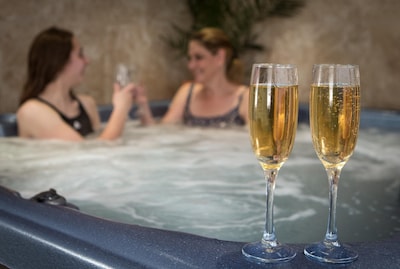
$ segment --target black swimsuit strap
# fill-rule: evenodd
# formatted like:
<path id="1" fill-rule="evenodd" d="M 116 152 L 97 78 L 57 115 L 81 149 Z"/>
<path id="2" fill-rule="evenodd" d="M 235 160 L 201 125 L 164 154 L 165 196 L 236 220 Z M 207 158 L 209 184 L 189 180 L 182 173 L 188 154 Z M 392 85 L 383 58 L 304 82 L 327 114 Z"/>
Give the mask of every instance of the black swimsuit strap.
<path id="1" fill-rule="evenodd" d="M 51 103 L 44 99 L 38 96 L 35 98 L 37 99 L 51 107 L 54 110 L 64 119 L 71 119 L 71 118 L 68 117 L 63 113 L 55 106 Z M 70 91 L 70 96 L 73 100 L 78 102 L 80 112 L 79 111 L 78 117 L 83 108 L 83 107 L 79 99 L 71 92 Z M 77 117 L 72 117 L 72 119 L 74 118 L 76 118 Z"/>
<path id="2" fill-rule="evenodd" d="M 72 99 L 78 102 L 79 109 L 79 113 L 77 116 L 70 118 L 68 117 L 64 114 L 56 107 L 52 104 L 44 99 L 38 96 L 37 95 L 36 99 L 44 103 L 56 111 L 63 120 L 65 122 L 82 135 L 84 136 L 93 132 L 93 129 L 92 124 L 88 115 L 82 104 L 78 98 L 71 92 L 70 91 L 70 95 Z"/>
<path id="3" fill-rule="evenodd" d="M 193 82 L 190 86 L 186 101 L 185 108 L 185 112 L 188 113 L 189 113 L 189 107 L 192 94 L 194 86 L 194 84 Z"/>

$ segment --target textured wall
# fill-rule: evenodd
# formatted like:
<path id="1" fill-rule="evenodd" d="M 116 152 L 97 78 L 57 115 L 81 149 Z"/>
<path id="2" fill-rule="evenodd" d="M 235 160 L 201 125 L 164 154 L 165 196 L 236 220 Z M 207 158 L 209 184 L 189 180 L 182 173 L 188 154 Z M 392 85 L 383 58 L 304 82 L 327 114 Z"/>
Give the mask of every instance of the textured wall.
<path id="1" fill-rule="evenodd" d="M 326 1 L 316 0 L 307 0 L 307 6 L 302 12 L 292 19 L 275 19 L 257 29 L 262 32 L 262 43 L 269 45 L 271 50 L 262 57 L 258 56 L 258 60 L 268 60 L 272 62 L 289 62 L 297 64 L 299 69 L 301 101 L 308 101 L 309 86 L 311 79 L 311 71 L 313 63 L 329 63 L 358 64 L 360 68 L 362 101 L 363 107 L 400 110 L 399 78 L 400 68 L 400 1 L 394 0 L 383 0 L 379 1 L 369 0 L 330 0 Z"/>
<path id="2" fill-rule="evenodd" d="M 88 1 L 72 0 L 18 0 L 12 1 L 0 0 L 0 67 L 0 113 L 7 112 L 13 112 L 17 109 L 19 95 L 24 81 L 26 70 L 26 60 L 29 47 L 35 35 L 42 30 L 50 26 L 55 25 L 72 30 L 80 41 L 90 62 L 86 70 L 85 82 L 77 90 L 89 93 L 96 98 L 99 104 L 106 104 L 110 103 L 116 63 L 125 63 L 135 70 L 133 76 L 135 80 L 141 80 L 147 86 L 150 99 L 169 99 L 182 81 L 188 77 L 185 67 L 185 59 L 177 60 L 176 55 L 172 54 L 166 44 L 162 40 L 162 36 L 172 33 L 171 23 L 187 23 L 190 19 L 186 11 L 185 1 L 179 0 L 93 0 Z"/>
<path id="3" fill-rule="evenodd" d="M 25 75 L 27 50 L 34 36 L 44 28 L 55 25 L 72 30 L 84 46 L 85 52 L 91 61 L 86 73 L 85 81 L 78 90 L 90 93 L 95 97 L 99 104 L 110 104 L 111 90 L 116 63 L 123 62 L 135 69 L 134 80 L 141 80 L 147 87 L 150 99 L 154 100 L 169 99 L 182 81 L 189 78 L 185 65 L 185 59 L 177 59 L 162 40 L 162 36 L 173 34 L 171 23 L 184 25 L 191 22 L 184 0 L 93 0 L 89 1 L 71 0 L 0 0 L 0 113 L 15 111 Z M 259 42 L 266 46 L 266 52 L 243 56 L 248 70 L 253 62 L 270 62 L 293 63 L 298 65 L 300 74 L 300 101 L 307 103 L 312 63 L 352 63 L 360 65 L 361 73 L 362 107 L 393 109 L 400 110 L 400 99 L 396 89 L 400 67 L 399 38 L 398 25 L 400 21 L 400 0 L 338 0 L 334 1 L 308 0 L 304 9 L 296 16 L 290 19 L 282 18 L 270 19 L 256 27 L 255 31 L 259 33 Z"/>

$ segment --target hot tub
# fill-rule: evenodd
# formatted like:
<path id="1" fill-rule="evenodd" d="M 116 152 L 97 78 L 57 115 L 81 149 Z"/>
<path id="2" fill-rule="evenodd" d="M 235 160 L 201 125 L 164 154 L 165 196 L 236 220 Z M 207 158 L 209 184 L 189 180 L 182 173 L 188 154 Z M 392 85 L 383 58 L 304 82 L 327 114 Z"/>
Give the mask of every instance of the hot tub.
<path id="1" fill-rule="evenodd" d="M 192 158 L 184 149 L 175 157 L 181 160 L 176 170 L 179 174 L 185 173 L 190 181 L 180 181 L 175 192 L 172 172 L 160 162 L 163 158 L 172 156 L 174 150 L 167 147 L 167 152 L 159 152 L 156 148 L 149 153 L 153 161 L 162 173 L 148 176 L 149 180 L 155 177 L 170 178 L 169 182 L 161 183 L 163 193 L 151 196 L 139 181 L 134 183 L 138 193 L 122 184 L 121 196 L 108 196 L 98 191 L 88 190 L 78 184 L 74 192 L 79 192 L 79 188 L 89 203 L 85 203 L 66 188 L 55 188 L 71 202 L 80 207 L 80 211 L 62 204 L 52 203 L 54 197 L 45 203 L 39 203 L 28 199 L 34 193 L 52 188 L 54 184 L 50 181 L 43 181 L 43 185 L 35 185 L 38 189 L 30 191 L 12 187 L 15 181 L 28 179 L 23 176 L 30 173 L 33 180 L 36 172 L 47 174 L 50 179 L 58 180 L 58 173 L 34 171 L 30 168 L 44 165 L 32 156 L 22 156 L 31 161 L 26 163 L 24 173 L 14 173 L 10 164 L 0 170 L 0 179 L 4 186 L 0 190 L 0 263 L 10 268 L 264 268 L 259 265 L 247 262 L 240 253 L 243 243 L 251 240 L 237 232 L 225 236 L 195 231 L 189 226 L 206 226 L 196 219 L 196 223 L 189 223 L 185 230 L 182 223 L 177 227 L 171 227 L 166 223 L 160 223 L 159 217 L 167 208 L 153 214 L 153 218 L 142 224 L 139 203 L 150 195 L 150 202 L 169 204 L 171 196 L 181 205 L 193 199 L 199 203 L 192 209 L 199 214 L 190 215 L 189 221 L 201 213 L 206 220 L 212 209 L 201 211 L 208 203 L 213 208 L 221 207 L 226 212 L 238 212 L 257 207 L 264 211 L 263 184 L 261 172 L 250 150 L 238 147 L 233 151 L 246 153 L 237 158 L 230 153 L 224 157 L 215 158 L 214 163 L 223 168 L 231 161 L 235 165 L 242 164 L 251 168 L 254 173 L 243 172 L 243 178 L 254 178 L 251 184 L 234 181 L 238 172 L 233 173 L 228 196 L 223 193 L 229 187 L 213 181 L 207 183 L 218 194 L 216 198 L 199 191 L 203 186 L 196 183 L 207 180 L 196 175 L 205 173 L 204 166 L 213 166 L 205 160 Z M 279 196 L 294 196 L 287 189 L 297 191 L 299 182 L 283 171 L 294 169 L 298 171 L 299 167 L 310 160 L 317 169 L 324 170 L 315 155 L 306 158 L 295 151 L 282 169 L 280 178 L 277 183 L 277 234 L 280 241 L 291 241 L 284 235 L 297 228 L 292 226 L 301 223 L 307 225 L 307 217 L 317 205 L 324 207 L 327 196 L 326 175 L 320 175 L 325 193 L 315 196 L 296 194 L 297 201 L 288 202 L 283 208 L 284 200 L 279 201 Z M 339 237 L 349 241 L 361 257 L 347 268 L 388 268 L 399 263 L 399 237 L 395 226 L 389 232 L 370 240 L 347 239 L 353 233 L 369 233 L 344 222 L 344 228 L 339 226 Z M 79 149 L 91 153 L 92 157 L 72 155 L 69 160 L 77 159 L 85 164 L 94 163 L 110 149 L 123 148 L 121 153 L 112 155 L 108 164 L 113 167 L 125 177 L 135 171 L 140 175 L 140 166 L 131 171 L 129 167 L 136 149 L 151 150 L 147 131 L 135 125 L 128 133 L 134 133 L 136 139 L 145 137 L 137 147 L 134 139 L 112 143 L 93 159 L 94 153 L 99 153 L 96 142 L 92 142 Z M 222 131 L 207 135 L 210 131 L 183 128 L 179 130 L 186 139 L 168 135 L 168 129 L 163 129 L 165 139 L 158 142 L 166 146 L 174 143 L 178 145 L 189 144 L 193 155 L 206 151 L 217 157 L 216 147 L 227 152 L 227 148 L 189 139 L 190 134 L 194 133 L 205 141 L 226 137 L 227 133 Z M 400 117 L 397 113 L 363 111 L 361 127 L 371 130 L 367 135 L 378 138 L 384 137 L 395 139 L 390 133 L 398 133 L 400 126 Z M 321 268 L 320 264 L 309 261 L 302 254 L 303 244 L 322 238 L 326 222 L 327 212 L 321 215 L 316 213 L 314 220 L 308 222 L 313 228 L 316 239 L 308 237 L 290 243 L 299 253 L 292 262 L 278 266 L 280 268 Z M 98 210 L 99 206 L 95 203 L 98 197 L 106 199 L 106 204 L 120 204 L 124 186 L 136 202 L 122 208 L 126 211 L 140 217 L 132 221 L 123 214 L 117 217 L 110 211 Z M 357 205 L 360 194 L 351 195 L 350 200 L 342 199 L 341 193 L 346 191 L 351 171 L 361 168 L 356 165 L 352 167 L 349 160 L 349 167 L 345 167 L 339 190 L 339 202 L 343 202 L 341 210 L 354 215 L 348 219 L 357 219 Z M 241 220 L 216 212 L 222 217 L 211 230 L 228 222 L 227 228 L 234 227 Z M 14 149 L 23 153 L 27 144 L 17 142 L 15 138 L 9 138 L 3 149 Z M 262 221 L 264 215 L 261 211 L 254 216 L 256 239 L 261 237 Z M 58 153 L 47 159 L 48 164 L 64 165 Z M 227 131 L 238 140 L 247 140 L 243 130 Z M 115 184 L 93 177 L 91 181 L 103 184 L 106 189 L 116 188 Z M 254 203 L 243 200 L 235 194 L 246 193 L 250 197 L 260 197 Z M 381 201 L 371 199 L 371 211 L 389 209 L 381 208 Z M 301 107 L 299 122 L 308 122 L 307 108 Z M 3 153 L 0 158 L 4 166 L 16 153 L 8 155 Z M 217 168 L 211 171 L 214 177 L 222 176 L 227 170 Z M 72 185 L 77 184 L 68 172 L 61 173 L 68 177 L 63 182 Z M 291 210 L 295 203 L 303 207 L 306 202 L 313 203 L 304 211 L 298 208 Z M 194 189 L 198 191 L 179 201 L 179 195 Z M 162 114 L 168 103 L 158 103 L 154 106 Z M 400 188 L 394 180 L 387 188 L 393 188 L 397 196 Z M 100 109 L 103 119 L 107 118 L 110 109 L 104 107 Z M 38 147 L 45 150 L 54 146 L 51 142 L 42 144 Z M 390 210 L 398 210 L 400 201 L 396 199 Z M 261 191 L 246 188 L 252 184 L 259 184 Z M 116 177 L 114 173 L 102 172 L 101 177 Z M 79 171 L 84 174 L 87 168 L 83 164 Z M 370 218 L 371 222 L 380 221 L 380 217 Z M 307 139 L 308 135 L 300 135 L 298 139 Z M 355 163 L 362 163 L 355 154 Z M 150 207 L 147 211 L 154 212 L 155 207 Z M 346 218 L 338 215 L 338 222 Z M 156 128 L 155 132 L 161 136 L 161 131 Z M 368 150 L 364 155 L 372 158 Z M 129 159 L 120 159 L 122 154 Z M 384 158 L 375 157 L 384 162 Z M 360 180 L 366 175 L 360 174 Z M 393 195 L 393 189 L 387 195 Z M 285 230 L 285 221 L 289 229 Z M 190 166 L 183 166 L 186 161 Z M 347 168 L 350 174 L 345 174 Z M 304 162 L 299 164 L 295 160 Z"/>

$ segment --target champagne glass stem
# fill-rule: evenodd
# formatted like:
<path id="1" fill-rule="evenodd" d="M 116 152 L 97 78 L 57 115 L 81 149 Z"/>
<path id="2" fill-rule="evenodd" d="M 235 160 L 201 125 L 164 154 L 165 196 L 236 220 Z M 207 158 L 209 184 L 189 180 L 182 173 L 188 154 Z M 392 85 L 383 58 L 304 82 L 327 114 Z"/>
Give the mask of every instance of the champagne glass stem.
<path id="1" fill-rule="evenodd" d="M 329 186 L 329 213 L 327 231 L 325 236 L 325 240 L 331 242 L 335 242 L 338 240 L 336 222 L 336 216 L 337 198 L 337 194 L 339 178 L 340 178 L 341 169 L 335 167 L 333 168 L 327 168 L 326 171 L 328 176 Z"/>
<path id="2" fill-rule="evenodd" d="M 336 205 L 338 185 L 340 176 L 341 168 L 333 167 L 335 168 L 327 168 L 326 171 L 328 175 L 329 185 L 329 210 L 328 227 L 326 231 L 325 238 L 322 242 L 315 243 L 305 247 L 304 250 L 304 254 L 308 257 L 312 259 L 316 260 L 320 262 L 335 263 L 346 263 L 354 261 L 359 255 L 346 245 L 343 245 L 339 242 L 337 233 L 336 224 Z"/>
<path id="3" fill-rule="evenodd" d="M 329 215 L 327 229 L 326 233 L 325 238 L 322 242 L 315 243 L 305 247 L 304 254 L 308 257 L 316 260 L 320 262 L 333 263 L 346 263 L 354 261 L 358 257 L 357 253 L 351 250 L 351 248 L 341 244 L 338 239 L 336 224 L 336 206 L 338 185 L 339 177 L 340 179 L 341 168 L 327 168 L 326 170 L 328 175 L 330 191 L 329 189 Z"/>
<path id="4" fill-rule="evenodd" d="M 277 176 L 278 172 L 278 169 L 265 169 L 264 174 L 266 182 L 266 217 L 265 228 L 263 236 L 263 242 L 268 244 L 272 246 L 276 246 L 276 239 L 274 226 L 273 213 L 274 189 L 275 191 L 275 180 Z"/>
<path id="5" fill-rule="evenodd" d="M 267 183 L 266 186 L 266 217 L 265 228 L 262 239 L 256 242 L 246 244 L 242 249 L 242 252 L 245 256 L 247 258 L 258 263 L 268 263 L 283 262 L 288 261 L 292 259 L 296 256 L 296 251 L 287 246 L 280 243 L 276 240 L 273 218 L 273 206 L 275 183 L 276 178 L 278 173 L 278 169 L 264 169 L 264 175 Z"/>

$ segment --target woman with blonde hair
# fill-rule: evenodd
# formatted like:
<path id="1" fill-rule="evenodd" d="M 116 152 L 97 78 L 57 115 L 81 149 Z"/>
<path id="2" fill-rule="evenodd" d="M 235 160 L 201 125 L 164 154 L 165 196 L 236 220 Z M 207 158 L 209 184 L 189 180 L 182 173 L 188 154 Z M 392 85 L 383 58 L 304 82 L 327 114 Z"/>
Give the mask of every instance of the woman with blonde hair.
<path id="1" fill-rule="evenodd" d="M 223 127 L 235 125 L 246 125 L 248 116 L 248 87 L 241 84 L 242 72 L 242 67 L 234 48 L 231 43 L 228 37 L 221 29 L 215 28 L 204 28 L 190 36 L 188 47 L 188 68 L 191 72 L 193 76 L 193 81 L 187 82 L 181 85 L 174 97 L 167 112 L 161 120 L 161 123 L 181 123 L 192 126 L 213 127 Z"/>

